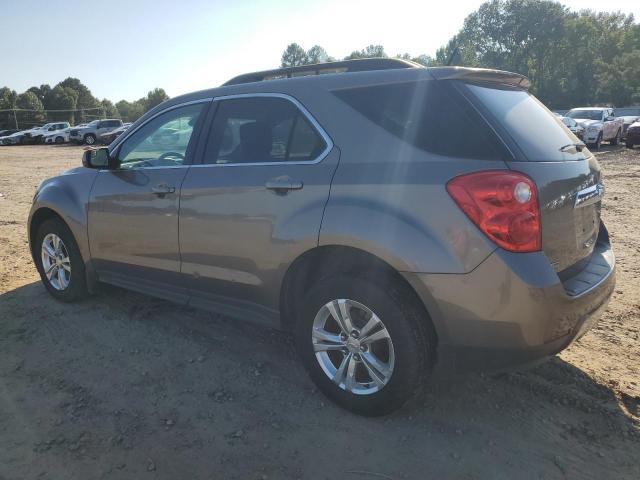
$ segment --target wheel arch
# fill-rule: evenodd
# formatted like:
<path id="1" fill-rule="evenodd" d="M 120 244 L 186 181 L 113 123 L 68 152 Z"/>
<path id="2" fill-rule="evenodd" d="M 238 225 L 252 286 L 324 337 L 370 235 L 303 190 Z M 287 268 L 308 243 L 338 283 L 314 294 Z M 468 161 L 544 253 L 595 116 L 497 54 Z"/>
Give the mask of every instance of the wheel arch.
<path id="1" fill-rule="evenodd" d="M 296 258 L 287 270 L 282 282 L 280 292 L 280 307 L 282 326 L 289 331 L 295 319 L 295 312 L 298 306 L 295 300 L 300 300 L 309 289 L 318 281 L 331 275 L 338 273 L 366 275 L 375 275 L 378 279 L 382 279 L 394 281 L 413 298 L 417 306 L 424 311 L 427 327 L 431 329 L 437 344 L 438 335 L 431 316 L 425 304 L 411 284 L 405 279 L 403 275 L 382 259 L 377 256 L 354 247 L 338 245 L 324 245 L 308 250 Z"/>

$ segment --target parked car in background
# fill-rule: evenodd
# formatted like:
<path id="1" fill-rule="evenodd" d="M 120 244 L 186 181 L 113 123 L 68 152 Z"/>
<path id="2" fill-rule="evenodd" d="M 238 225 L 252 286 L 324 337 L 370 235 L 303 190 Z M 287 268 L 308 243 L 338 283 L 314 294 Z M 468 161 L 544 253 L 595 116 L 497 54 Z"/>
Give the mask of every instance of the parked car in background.
<path id="1" fill-rule="evenodd" d="M 3 137 L 1 141 L 2 145 L 20 145 L 25 143 L 25 131 L 18 131 L 10 135 Z"/>
<path id="2" fill-rule="evenodd" d="M 17 132 L 19 131 L 16 129 L 7 129 L 5 130 L 0 130 L 0 139 L 3 137 L 8 136 Z"/>
<path id="3" fill-rule="evenodd" d="M 584 127 L 578 124 L 573 118 L 561 116 L 560 119 L 565 126 L 575 135 L 582 140 L 584 133 Z"/>
<path id="4" fill-rule="evenodd" d="M 578 124 L 584 128 L 583 140 L 586 144 L 599 149 L 602 141 L 607 141 L 612 145 L 617 145 L 620 141 L 622 137 L 623 123 L 623 119 L 614 117 L 612 108 L 598 107 L 573 108 L 565 115 L 575 120 Z"/>
<path id="5" fill-rule="evenodd" d="M 28 226 L 32 256 L 46 290 L 56 299 L 69 302 L 101 290 L 102 282 L 290 330 L 302 362 L 322 392 L 340 405 L 363 415 L 380 415 L 394 411 L 421 390 L 432 371 L 488 370 L 538 362 L 564 349 L 592 328 L 615 290 L 615 261 L 607 230 L 600 217 L 604 188 L 597 158 L 528 92 L 528 78 L 504 71 L 457 67 L 422 68 L 398 59 L 366 59 L 240 75 L 218 88 L 176 97 L 153 108 L 109 146 L 84 151 L 83 166 L 42 182 L 34 195 Z"/>
<path id="6" fill-rule="evenodd" d="M 627 115 L 618 117 L 623 119 L 623 125 L 622 140 L 626 139 L 626 133 L 629 127 L 634 123 L 640 120 L 640 115 L 636 116 L 634 115 L 630 116 Z"/>
<path id="7" fill-rule="evenodd" d="M 100 144 L 107 145 L 109 144 L 128 129 L 131 125 L 131 123 L 125 123 L 120 127 L 116 129 L 101 135 L 98 140 Z"/>
<path id="8" fill-rule="evenodd" d="M 636 145 L 640 145 L 640 120 L 632 124 L 631 124 L 627 130 L 626 136 L 626 140 L 625 140 L 627 148 L 632 148 Z"/>
<path id="9" fill-rule="evenodd" d="M 70 131 L 70 141 L 75 143 L 91 145 L 95 144 L 99 137 L 103 134 L 111 131 L 122 126 L 123 124 L 122 120 L 118 119 L 103 119 L 99 120 L 95 120 L 89 123 L 85 127 L 79 128 L 72 128 Z"/>
<path id="10" fill-rule="evenodd" d="M 43 143 L 48 144 L 61 144 L 69 142 L 69 137 L 70 131 L 72 127 L 67 127 L 67 128 L 53 132 L 48 134 L 43 137 Z"/>
<path id="11" fill-rule="evenodd" d="M 39 127 L 24 131 L 24 138 L 23 143 L 29 144 L 33 144 L 42 143 L 44 136 L 53 132 L 59 131 L 69 127 L 71 125 L 67 122 L 51 122 Z"/>

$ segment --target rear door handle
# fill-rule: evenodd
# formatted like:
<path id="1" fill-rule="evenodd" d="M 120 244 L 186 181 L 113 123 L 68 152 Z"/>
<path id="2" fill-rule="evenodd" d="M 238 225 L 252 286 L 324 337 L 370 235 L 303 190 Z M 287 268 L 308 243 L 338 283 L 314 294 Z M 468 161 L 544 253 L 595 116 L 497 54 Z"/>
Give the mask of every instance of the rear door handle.
<path id="1" fill-rule="evenodd" d="M 299 190 L 303 188 L 303 181 L 295 181 L 288 177 L 278 177 L 270 180 L 265 183 L 265 187 L 278 193 L 285 193 L 291 190 Z"/>
<path id="2" fill-rule="evenodd" d="M 175 187 L 171 186 L 167 185 L 169 184 L 162 183 L 155 186 L 151 189 L 153 193 L 160 196 L 172 193 L 176 192 L 175 191 Z"/>

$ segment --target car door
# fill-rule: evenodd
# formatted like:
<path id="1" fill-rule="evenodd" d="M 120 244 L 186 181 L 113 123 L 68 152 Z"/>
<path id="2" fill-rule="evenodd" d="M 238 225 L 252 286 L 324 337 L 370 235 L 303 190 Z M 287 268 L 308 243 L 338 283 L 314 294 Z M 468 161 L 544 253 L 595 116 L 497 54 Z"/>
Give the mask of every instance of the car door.
<path id="1" fill-rule="evenodd" d="M 291 261 L 303 252 L 316 246 L 324 207 L 328 198 L 331 180 L 339 159 L 339 153 L 328 136 L 300 103 L 288 96 L 277 94 L 255 94 L 223 97 L 214 100 L 215 116 L 210 125 L 202 164 L 192 166 L 183 183 L 180 213 L 180 238 L 182 269 L 192 294 L 192 304 L 237 316 L 272 323 L 277 317 L 280 283 Z"/>
<path id="2" fill-rule="evenodd" d="M 118 168 L 99 171 L 90 195 L 88 218 L 89 239 L 93 264 L 101 280 L 152 293 L 158 293 L 168 289 L 174 300 L 186 300 L 186 288 L 167 288 L 180 282 L 180 260 L 178 238 L 178 215 L 180 188 L 189 166 L 193 160 L 193 145 L 204 116 L 203 111 L 210 103 L 210 99 L 171 107 L 151 118 L 131 132 L 112 149 L 111 156 L 117 159 Z M 157 144 L 152 141 L 158 130 L 178 126 L 187 132 L 182 142 Z"/>

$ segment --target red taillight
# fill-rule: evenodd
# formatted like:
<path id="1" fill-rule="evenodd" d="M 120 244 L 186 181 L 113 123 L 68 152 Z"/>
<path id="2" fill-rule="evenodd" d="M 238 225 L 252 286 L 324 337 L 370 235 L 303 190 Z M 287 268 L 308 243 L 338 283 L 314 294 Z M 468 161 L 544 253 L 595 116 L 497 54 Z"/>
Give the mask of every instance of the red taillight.
<path id="1" fill-rule="evenodd" d="M 520 173 L 503 170 L 493 170 L 461 175 L 450 180 L 445 188 L 457 204 L 476 225 L 492 240 L 504 249 L 515 252 L 529 252 L 541 250 L 541 227 L 536 185 L 530 178 Z"/>

